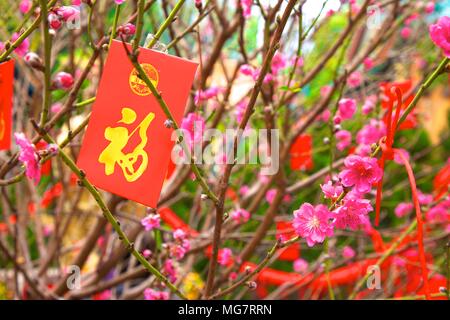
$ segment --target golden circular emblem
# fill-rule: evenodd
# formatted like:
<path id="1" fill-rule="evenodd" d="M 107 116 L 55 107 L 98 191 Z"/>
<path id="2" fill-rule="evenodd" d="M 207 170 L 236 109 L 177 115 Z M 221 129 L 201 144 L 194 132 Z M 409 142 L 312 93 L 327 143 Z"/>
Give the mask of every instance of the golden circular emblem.
<path id="1" fill-rule="evenodd" d="M 136 94 L 142 96 L 146 96 L 152 93 L 143 80 L 138 77 L 138 72 L 134 67 L 129 78 L 129 82 L 131 90 Z M 140 65 L 143 66 L 142 67 L 154 86 L 157 87 L 159 80 L 159 75 L 157 71 L 151 64 L 144 63 Z"/>

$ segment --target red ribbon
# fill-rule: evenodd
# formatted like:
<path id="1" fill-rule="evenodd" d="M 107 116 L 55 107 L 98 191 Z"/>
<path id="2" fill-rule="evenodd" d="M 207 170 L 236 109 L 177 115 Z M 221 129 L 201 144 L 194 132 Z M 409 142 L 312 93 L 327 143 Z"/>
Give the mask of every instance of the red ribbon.
<path id="1" fill-rule="evenodd" d="M 375 225 L 379 226 L 379 219 L 382 196 L 382 188 L 385 164 L 387 160 L 392 160 L 395 154 L 400 157 L 407 172 L 411 188 L 412 195 L 416 213 L 417 225 L 417 236 L 420 260 L 426 298 L 430 300 L 430 291 L 428 279 L 428 268 L 427 270 L 423 241 L 423 224 L 422 215 L 418 198 L 417 189 L 413 171 L 409 162 L 402 152 L 397 149 L 392 148 L 397 127 L 402 103 L 402 94 L 400 89 L 396 87 L 391 88 L 394 90 L 397 97 L 397 105 L 394 119 L 392 122 L 393 102 L 391 98 L 389 102 L 387 118 L 387 136 L 380 140 L 380 145 L 383 153 L 380 159 L 380 166 L 382 170 L 382 176 L 377 186 L 376 203 L 376 212 Z"/>

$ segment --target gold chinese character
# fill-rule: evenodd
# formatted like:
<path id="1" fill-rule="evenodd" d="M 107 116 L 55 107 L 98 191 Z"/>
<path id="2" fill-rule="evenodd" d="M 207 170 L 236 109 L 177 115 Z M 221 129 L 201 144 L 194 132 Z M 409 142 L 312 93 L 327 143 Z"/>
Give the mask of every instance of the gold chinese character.
<path id="1" fill-rule="evenodd" d="M 147 131 L 148 127 L 155 117 L 155 113 L 149 113 L 140 124 L 135 127 L 130 134 L 126 127 L 119 126 L 113 127 L 107 127 L 104 132 L 104 136 L 110 143 L 102 152 L 97 160 L 105 165 L 105 174 L 110 175 L 114 173 L 116 162 L 121 168 L 124 176 L 127 181 L 130 182 L 136 181 L 146 170 L 148 163 L 148 155 L 144 148 L 148 142 Z M 136 119 L 136 112 L 130 108 L 122 108 L 122 119 L 117 123 L 123 123 L 128 125 L 134 123 Z M 138 130 L 141 141 L 132 152 L 125 154 L 122 150 L 127 146 L 130 139 Z M 136 169 L 135 166 L 138 162 L 138 160 L 142 160 Z"/>

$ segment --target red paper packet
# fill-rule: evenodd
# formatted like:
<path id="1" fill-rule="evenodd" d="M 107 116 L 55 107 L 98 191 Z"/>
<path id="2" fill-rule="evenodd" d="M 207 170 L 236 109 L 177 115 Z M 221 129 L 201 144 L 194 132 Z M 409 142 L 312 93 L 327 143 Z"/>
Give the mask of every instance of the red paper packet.
<path id="1" fill-rule="evenodd" d="M 0 150 L 5 150 L 10 149 L 11 143 L 11 132 L 12 110 L 13 89 L 14 69 L 14 60 L 10 60 L 0 64 Z"/>
<path id="2" fill-rule="evenodd" d="M 89 123 L 83 142 L 77 164 L 85 171 L 89 181 L 99 188 L 151 207 L 156 207 L 167 170 L 174 142 L 171 138 L 173 130 L 165 127 L 164 123 L 167 118 L 159 104 L 143 81 L 137 77 L 137 73 L 129 59 L 121 42 L 113 41 L 106 62 Z M 149 49 L 140 48 L 139 61 L 168 106 L 177 124 L 181 121 L 197 67 L 196 63 Z"/>

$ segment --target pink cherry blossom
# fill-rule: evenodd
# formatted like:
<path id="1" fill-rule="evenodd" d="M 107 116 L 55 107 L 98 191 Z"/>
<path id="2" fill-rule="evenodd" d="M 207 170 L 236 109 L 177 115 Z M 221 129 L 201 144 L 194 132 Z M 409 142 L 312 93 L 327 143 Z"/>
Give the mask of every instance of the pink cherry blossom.
<path id="1" fill-rule="evenodd" d="M 432 24 L 429 28 L 430 37 L 435 44 L 443 50 L 445 56 L 450 57 L 450 17 L 444 16 L 438 20 L 436 24 Z"/>
<path id="2" fill-rule="evenodd" d="M 149 258 L 152 254 L 152 251 L 148 249 L 144 249 L 146 250 L 143 250 L 142 254 L 145 258 Z"/>
<path id="3" fill-rule="evenodd" d="M 74 83 L 74 79 L 72 75 L 68 73 L 64 72 L 58 72 L 55 76 L 53 80 L 53 83 L 56 88 L 64 90 L 68 90 L 72 87 Z"/>
<path id="4" fill-rule="evenodd" d="M 201 143 L 205 126 L 205 121 L 203 117 L 194 113 L 189 113 L 181 122 L 180 128 L 187 132 L 188 136 L 186 140 L 187 144 L 191 147 L 196 143 Z"/>
<path id="5" fill-rule="evenodd" d="M 433 195 L 429 194 L 422 193 L 421 191 L 418 191 L 418 200 L 421 205 L 426 205 L 424 206 L 431 204 L 433 201 Z"/>
<path id="6" fill-rule="evenodd" d="M 355 71 L 348 76 L 347 80 L 347 84 L 348 84 L 350 88 L 355 88 L 361 85 L 363 78 L 361 72 L 357 71 Z"/>
<path id="7" fill-rule="evenodd" d="M 197 105 L 200 103 L 216 97 L 222 90 L 221 88 L 214 86 L 204 90 L 198 90 L 195 95 L 194 100 Z"/>
<path id="8" fill-rule="evenodd" d="M 367 70 L 369 70 L 373 68 L 374 64 L 373 60 L 369 57 L 367 57 L 363 60 L 364 68 Z"/>
<path id="9" fill-rule="evenodd" d="M 25 173 L 27 177 L 35 181 L 36 185 L 39 181 L 41 176 L 40 167 L 41 167 L 35 145 L 29 140 L 26 137 L 23 133 L 16 133 L 14 134 L 16 142 L 20 149 L 19 154 L 19 161 L 24 165 L 26 169 Z"/>
<path id="10" fill-rule="evenodd" d="M 371 95 L 367 97 L 362 107 L 362 112 L 365 116 L 366 115 L 370 113 L 374 110 L 376 104 L 377 98 L 375 95 Z"/>
<path id="11" fill-rule="evenodd" d="M 187 238 L 187 234 L 184 230 L 180 229 L 176 229 L 173 233 L 173 238 L 176 240 L 181 241 Z"/>
<path id="12" fill-rule="evenodd" d="M 245 185 L 241 186 L 239 189 L 239 194 L 242 196 L 246 196 L 244 195 L 248 194 L 249 190 L 250 190 L 249 186 Z"/>
<path id="13" fill-rule="evenodd" d="M 252 76 L 254 72 L 254 68 L 248 64 L 245 64 L 241 66 L 239 70 L 242 74 L 248 76 Z"/>
<path id="14" fill-rule="evenodd" d="M 159 214 L 150 214 L 141 220 L 141 224 L 144 228 L 146 231 L 150 231 L 156 228 L 159 228 L 160 226 L 160 218 Z"/>
<path id="15" fill-rule="evenodd" d="M 344 98 L 339 101 L 338 106 L 339 115 L 340 115 L 342 119 L 351 119 L 355 113 L 356 111 L 356 102 L 354 99 Z"/>
<path id="16" fill-rule="evenodd" d="M 175 268 L 174 263 L 172 259 L 168 259 L 164 262 L 163 267 L 163 273 L 166 275 L 170 282 L 175 282 L 177 279 L 177 273 Z"/>
<path id="17" fill-rule="evenodd" d="M 270 204 L 272 204 L 275 198 L 277 191 L 276 189 L 269 189 L 266 193 L 265 197 L 266 201 Z"/>
<path id="18" fill-rule="evenodd" d="M 28 52 L 30 46 L 30 42 L 28 38 L 25 38 L 25 39 L 14 51 L 17 55 L 22 57 L 23 56 Z M 20 34 L 18 33 L 14 33 L 11 38 L 12 42 L 15 42 L 20 36 Z"/>
<path id="19" fill-rule="evenodd" d="M 114 0 L 114 2 L 118 5 L 119 5 L 125 2 L 127 0 Z"/>
<path id="20" fill-rule="evenodd" d="M 30 0 L 22 0 L 19 5 L 19 9 L 22 14 L 26 14 L 30 9 L 32 5 L 32 1 Z"/>
<path id="21" fill-rule="evenodd" d="M 324 110 L 320 116 L 321 120 L 325 122 L 328 122 L 331 115 L 331 114 L 330 110 L 326 109 L 325 112 Z"/>
<path id="22" fill-rule="evenodd" d="M 410 38 L 412 31 L 413 30 L 409 27 L 403 27 L 400 32 L 401 37 L 405 39 L 406 39 Z"/>
<path id="23" fill-rule="evenodd" d="M 366 193 L 370 191 L 372 187 L 372 184 L 377 183 L 381 178 L 382 172 L 377 162 L 377 159 L 369 157 L 363 157 L 356 155 L 351 155 L 346 158 L 344 162 L 345 168 L 339 175 L 342 183 L 345 187 L 349 187 L 354 186 L 357 192 Z"/>
<path id="24" fill-rule="evenodd" d="M 293 267 L 294 271 L 299 273 L 303 275 L 304 274 L 307 272 L 308 268 L 309 265 L 307 261 L 301 258 L 294 260 Z"/>
<path id="25" fill-rule="evenodd" d="M 168 300 L 169 298 L 169 293 L 167 292 L 154 290 L 150 288 L 146 288 L 144 291 L 144 296 L 145 300 Z M 116 2 L 120 0 L 115 0 Z"/>
<path id="26" fill-rule="evenodd" d="M 54 12 L 50 12 L 47 17 L 50 29 L 57 30 L 61 28 L 63 22 L 61 17 L 56 13 Z"/>
<path id="27" fill-rule="evenodd" d="M 438 223 L 444 223 L 449 221 L 450 217 L 450 208 L 446 207 L 445 205 L 439 204 L 429 210 L 426 214 L 426 219 L 431 222 Z"/>
<path id="28" fill-rule="evenodd" d="M 65 22 L 69 22 L 79 18 L 80 14 L 80 11 L 78 7 L 76 6 L 62 6 L 56 9 L 56 14 Z"/>
<path id="29" fill-rule="evenodd" d="M 251 15 L 251 7 L 253 3 L 253 0 L 240 0 L 240 5 L 242 9 L 243 12 L 243 16 L 248 19 Z"/>
<path id="30" fill-rule="evenodd" d="M 321 188 L 325 198 L 332 199 L 336 199 L 341 195 L 343 191 L 343 187 L 340 185 L 333 186 L 333 185 L 332 181 L 328 181 L 326 184 L 320 185 Z"/>
<path id="31" fill-rule="evenodd" d="M 375 119 L 371 119 L 369 123 L 370 124 L 365 125 L 357 134 L 356 140 L 358 144 L 361 144 L 370 145 L 374 143 L 377 143 L 382 137 L 386 135 L 386 127 L 383 121 L 380 121 Z"/>
<path id="32" fill-rule="evenodd" d="M 311 247 L 318 243 L 322 243 L 327 235 L 329 237 L 333 235 L 333 226 L 331 222 L 331 214 L 327 207 L 323 205 L 312 206 L 310 203 L 304 203 L 298 210 L 294 211 L 294 215 L 293 226 L 296 232 L 300 237 L 305 238 L 308 246 Z"/>
<path id="33" fill-rule="evenodd" d="M 435 3 L 432 1 L 428 1 L 425 6 L 425 12 L 428 14 L 430 14 L 434 12 L 435 8 Z"/>
<path id="34" fill-rule="evenodd" d="M 231 264 L 233 256 L 232 251 L 230 248 L 224 248 L 220 250 L 218 256 L 218 263 L 223 266 L 226 266 Z"/>
<path id="35" fill-rule="evenodd" d="M 63 107 L 63 104 L 59 102 L 57 102 L 52 105 L 50 109 L 52 113 L 57 113 L 61 111 Z"/>
<path id="36" fill-rule="evenodd" d="M 136 28 L 134 24 L 130 23 L 127 23 L 118 27 L 117 33 L 120 35 L 122 34 L 125 36 L 127 36 L 134 35 L 136 31 Z"/>
<path id="37" fill-rule="evenodd" d="M 352 137 L 350 132 L 346 130 L 339 130 L 335 135 L 337 142 L 336 146 L 339 151 L 343 151 L 346 148 L 351 144 Z"/>
<path id="38" fill-rule="evenodd" d="M 354 257 L 355 257 L 356 254 L 354 249 L 349 246 L 344 246 L 342 250 L 342 256 L 345 258 L 350 259 Z"/>
<path id="39" fill-rule="evenodd" d="M 373 210 L 369 200 L 348 194 L 345 198 L 342 205 L 335 210 L 334 209 L 335 217 L 335 224 L 336 228 L 343 229 L 348 228 L 352 230 L 357 230 L 360 226 L 364 226 L 369 212 Z"/>
<path id="40" fill-rule="evenodd" d="M 287 63 L 286 58 L 283 54 L 279 53 L 276 53 L 272 59 L 271 69 L 273 74 L 278 74 L 280 70 L 281 70 L 286 67 Z"/>
<path id="41" fill-rule="evenodd" d="M 397 152 L 394 153 L 394 159 L 392 160 L 398 164 L 403 165 L 403 161 L 400 155 L 398 154 L 401 153 L 408 161 L 410 157 L 410 156 L 408 151 L 404 149 L 397 149 Z"/>
<path id="42" fill-rule="evenodd" d="M 397 205 L 394 211 L 395 215 L 399 218 L 403 217 L 411 213 L 414 207 L 415 206 L 411 203 L 407 203 L 403 202 Z"/>
<path id="43" fill-rule="evenodd" d="M 231 212 L 230 216 L 235 222 L 240 224 L 245 223 L 250 219 L 250 214 L 247 210 L 240 208 Z"/>

